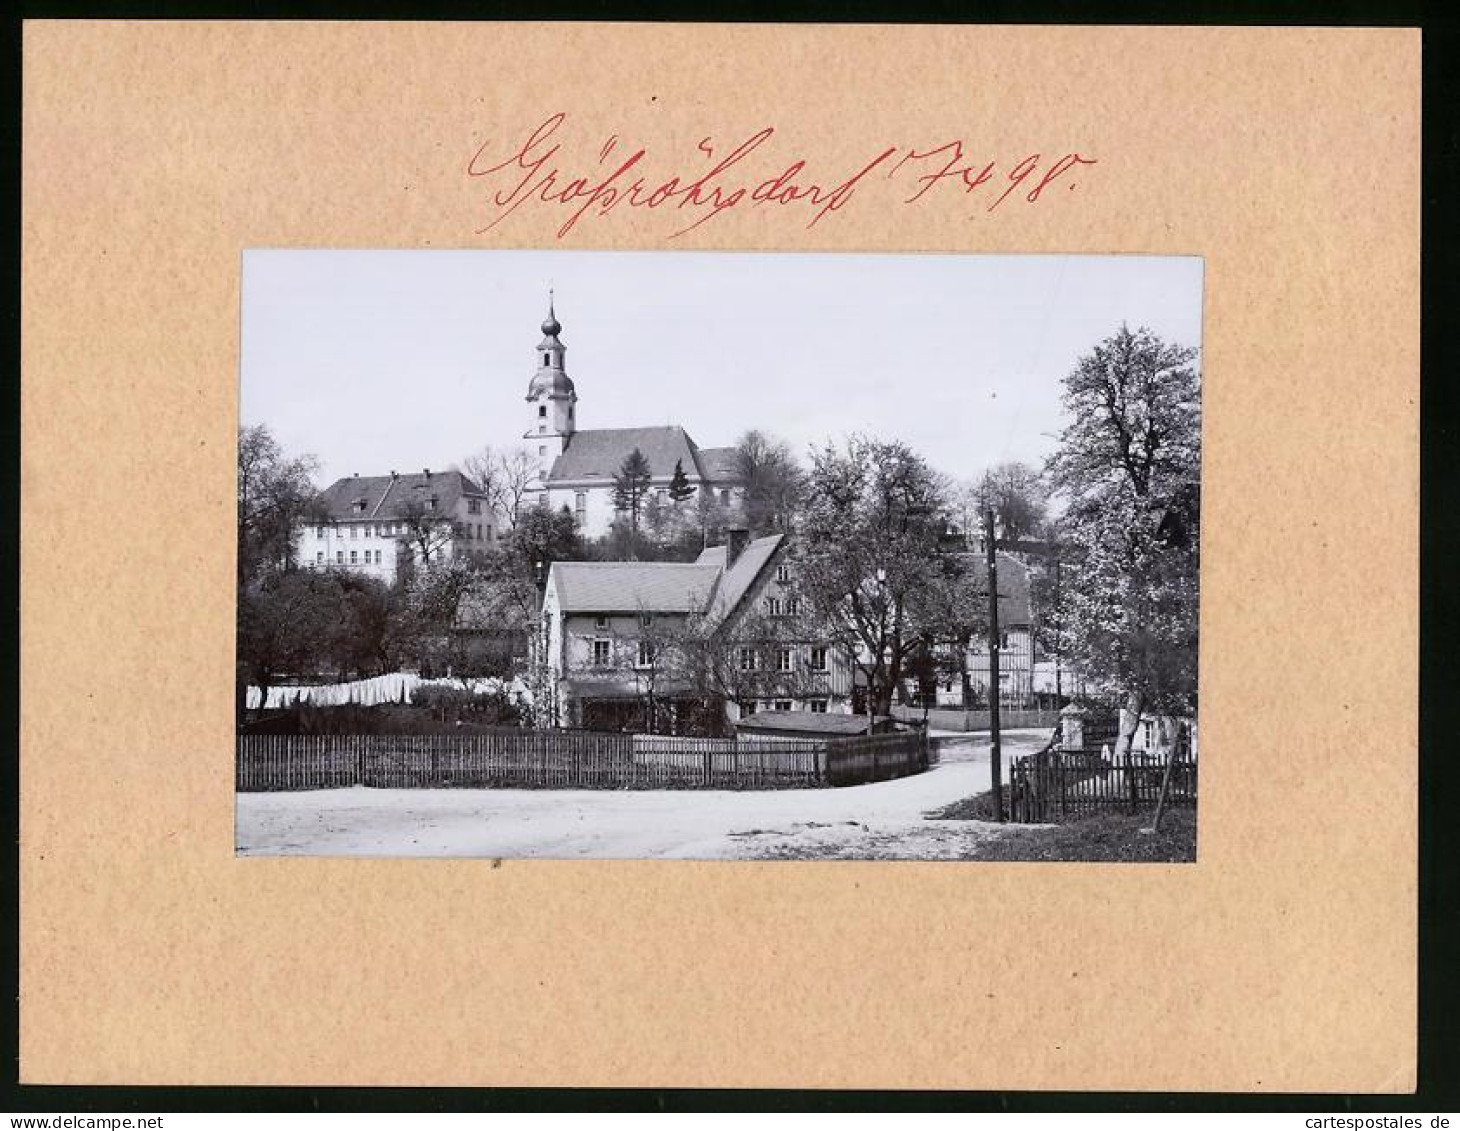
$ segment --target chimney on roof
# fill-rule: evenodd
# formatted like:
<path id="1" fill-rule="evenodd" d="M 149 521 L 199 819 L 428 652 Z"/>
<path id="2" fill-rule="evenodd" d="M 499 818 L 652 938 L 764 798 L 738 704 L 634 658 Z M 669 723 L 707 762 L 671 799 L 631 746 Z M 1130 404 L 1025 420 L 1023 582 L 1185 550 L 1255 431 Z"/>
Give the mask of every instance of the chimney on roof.
<path id="1" fill-rule="evenodd" d="M 424 468 L 423 471 L 425 478 L 429 480 L 431 477 L 431 470 L 428 468 Z"/>
<path id="2" fill-rule="evenodd" d="M 390 475 L 391 480 L 394 481 L 398 478 L 397 472 L 395 470 L 391 470 Z"/>
<path id="3" fill-rule="evenodd" d="M 357 479 L 359 478 L 359 474 L 359 472 L 352 473 L 352 478 Z"/>
<path id="4" fill-rule="evenodd" d="M 727 571 L 731 568 L 747 547 L 749 540 L 749 530 L 744 527 L 727 527 L 726 534 L 726 562 L 725 567 Z"/>

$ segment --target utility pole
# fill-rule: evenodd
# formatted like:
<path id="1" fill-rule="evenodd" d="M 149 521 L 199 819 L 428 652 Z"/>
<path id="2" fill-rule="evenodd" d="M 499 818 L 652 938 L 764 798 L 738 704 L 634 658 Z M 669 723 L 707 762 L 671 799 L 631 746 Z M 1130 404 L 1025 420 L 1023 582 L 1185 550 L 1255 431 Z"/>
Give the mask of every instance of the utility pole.
<path id="1" fill-rule="evenodd" d="M 994 800 L 995 819 L 1000 823 L 1005 820 L 1003 804 L 1000 723 L 1000 700 L 998 589 L 995 530 L 993 508 L 987 507 L 984 517 L 989 603 L 989 662 L 990 684 L 989 691 L 991 746 L 991 788 Z"/>
<path id="2" fill-rule="evenodd" d="M 1054 596 L 1055 616 L 1055 671 L 1056 711 L 1062 707 L 1062 681 L 1061 677 L 1063 610 L 1061 599 L 1061 575 L 1062 559 L 1057 556 L 1055 562 Z"/>

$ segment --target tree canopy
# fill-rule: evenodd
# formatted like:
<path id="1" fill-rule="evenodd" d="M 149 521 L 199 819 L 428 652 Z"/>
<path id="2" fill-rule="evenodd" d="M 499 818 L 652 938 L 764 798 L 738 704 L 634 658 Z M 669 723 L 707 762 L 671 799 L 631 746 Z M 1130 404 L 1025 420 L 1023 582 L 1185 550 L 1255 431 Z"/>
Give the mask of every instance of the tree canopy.
<path id="1" fill-rule="evenodd" d="M 737 473 L 743 485 L 743 509 L 746 525 L 756 535 L 791 531 L 801 506 L 805 483 L 804 473 L 787 443 L 753 429 L 742 435 L 736 446 L 735 462 Z"/>
<path id="2" fill-rule="evenodd" d="M 841 448 L 831 445 L 813 451 L 813 466 L 807 478 L 797 555 L 798 594 L 863 672 L 876 712 L 885 713 L 900 690 L 906 662 L 915 649 L 965 635 L 954 619 L 972 617 L 966 591 L 969 581 L 966 558 L 945 554 L 942 536 L 948 520 L 945 484 L 908 445 L 855 435 Z"/>
<path id="3" fill-rule="evenodd" d="M 1199 553 L 1195 530 L 1199 521 L 1201 393 L 1196 350 L 1163 341 L 1149 330 L 1123 327 L 1080 359 L 1065 381 L 1063 404 L 1069 421 L 1047 468 L 1051 482 L 1067 503 L 1060 535 L 1077 549 L 1076 573 L 1062 597 L 1062 626 L 1070 659 L 1093 684 L 1124 695 L 1133 716 L 1145 710 L 1186 713 L 1195 710 Z"/>
<path id="4" fill-rule="evenodd" d="M 239 429 L 237 459 L 237 564 L 239 585 L 245 584 L 266 568 L 292 569 L 294 565 L 299 523 L 315 515 L 317 491 L 312 480 L 318 469 L 318 461 L 311 455 L 288 458 L 266 425 L 245 426 Z"/>

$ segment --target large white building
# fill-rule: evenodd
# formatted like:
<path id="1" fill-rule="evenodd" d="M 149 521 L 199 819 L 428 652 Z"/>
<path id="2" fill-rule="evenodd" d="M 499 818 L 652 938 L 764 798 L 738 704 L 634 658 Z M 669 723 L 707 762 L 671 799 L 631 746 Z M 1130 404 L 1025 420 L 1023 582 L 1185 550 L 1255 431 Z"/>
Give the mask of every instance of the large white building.
<path id="1" fill-rule="evenodd" d="M 307 568 L 335 568 L 368 574 L 390 584 L 406 554 L 415 562 L 444 560 L 490 547 L 501 534 L 489 501 L 472 480 L 459 471 L 435 472 L 425 469 L 420 474 L 356 475 L 338 480 L 319 496 L 319 515 L 302 528 L 299 540 L 299 562 Z"/>
<path id="2" fill-rule="evenodd" d="M 523 439 L 534 462 L 534 477 L 525 496 L 526 503 L 556 509 L 565 507 L 574 515 L 585 537 L 603 536 L 618 515 L 612 500 L 614 480 L 629 455 L 637 448 L 647 460 L 651 476 L 649 497 L 655 507 L 674 508 L 668 489 L 678 467 L 696 495 L 678 505 L 693 515 L 703 505 L 730 514 L 743 500 L 743 485 L 736 472 L 736 448 L 700 448 L 683 428 L 674 425 L 615 429 L 579 429 L 576 410 L 579 396 L 565 366 L 566 349 L 550 298 L 548 318 L 541 325 L 543 337 L 536 350 L 537 369 L 527 389 L 529 425 Z"/>

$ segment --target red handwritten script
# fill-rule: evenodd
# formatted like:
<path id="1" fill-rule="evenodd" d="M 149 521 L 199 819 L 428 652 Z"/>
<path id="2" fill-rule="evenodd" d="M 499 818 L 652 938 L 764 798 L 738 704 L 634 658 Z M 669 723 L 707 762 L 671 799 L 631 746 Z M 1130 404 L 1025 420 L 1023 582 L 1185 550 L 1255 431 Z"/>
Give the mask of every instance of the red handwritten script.
<path id="1" fill-rule="evenodd" d="M 869 148 L 867 155 L 842 169 L 822 170 L 793 155 L 776 156 L 775 127 L 767 126 L 736 142 L 722 143 L 707 135 L 693 152 L 659 168 L 647 149 L 630 145 L 611 135 L 586 162 L 566 151 L 557 136 L 568 115 L 561 112 L 551 116 L 519 143 L 505 145 L 506 156 L 497 161 L 493 141 L 483 142 L 466 165 L 466 175 L 487 187 L 485 223 L 475 230 L 479 236 L 495 228 L 520 210 L 550 208 L 563 217 L 555 235 L 562 240 L 584 219 L 601 219 L 623 208 L 673 211 L 675 227 L 668 238 L 678 238 L 733 208 L 794 208 L 810 229 L 829 214 L 845 208 L 859 188 L 879 180 L 892 183 L 901 204 L 910 205 L 955 193 L 976 200 L 979 212 L 994 213 L 1008 201 L 1032 205 L 1057 184 L 1072 191 L 1079 184 L 1075 171 L 1098 162 L 1073 151 L 1049 158 L 1040 153 L 989 160 L 971 155 L 965 141 L 953 140 L 922 149 L 896 145 Z"/>

